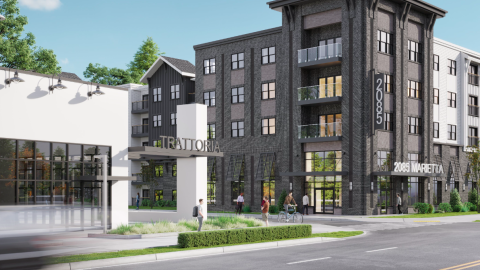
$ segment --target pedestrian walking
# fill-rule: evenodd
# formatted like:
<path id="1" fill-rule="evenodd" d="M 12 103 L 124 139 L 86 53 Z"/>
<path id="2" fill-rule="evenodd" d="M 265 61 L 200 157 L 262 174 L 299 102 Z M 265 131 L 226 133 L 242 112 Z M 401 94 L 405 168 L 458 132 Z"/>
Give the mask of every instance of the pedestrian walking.
<path id="1" fill-rule="evenodd" d="M 399 214 L 403 214 L 402 210 L 401 212 L 401 207 L 402 201 L 399 193 L 397 193 L 397 204 L 398 212 Z"/>
<path id="2" fill-rule="evenodd" d="M 243 194 L 245 193 L 242 193 L 238 196 L 237 201 L 236 210 L 236 214 L 241 214 L 244 203 L 244 199 Z"/>
<path id="3" fill-rule="evenodd" d="M 136 200 L 136 206 L 137 206 L 136 210 L 139 210 L 139 204 L 140 198 L 139 193 L 137 193 Z"/>
<path id="4" fill-rule="evenodd" d="M 305 196 L 303 198 L 303 215 L 305 215 L 305 211 L 308 216 L 308 212 L 309 200 L 308 193 L 305 193 Z"/>
<path id="5" fill-rule="evenodd" d="M 270 202 L 269 204 L 268 197 L 266 196 L 264 196 L 263 200 L 263 204 L 261 208 L 262 212 L 262 220 L 265 221 L 267 227 L 269 226 L 268 222 L 268 218 L 269 212 L 268 214 L 269 208 Z"/>
<path id="6" fill-rule="evenodd" d="M 293 194 L 291 190 L 288 195 L 285 199 L 284 203 L 285 213 L 286 217 L 288 217 L 288 209 L 289 205 L 293 202 L 295 205 L 296 207 L 297 205 L 292 195 Z M 288 222 L 288 219 L 287 220 Z"/>
<path id="7" fill-rule="evenodd" d="M 202 204 L 203 206 L 203 199 L 199 199 L 199 205 L 197 206 L 198 208 L 198 216 L 197 218 L 199 223 L 198 232 L 200 232 L 203 224 L 203 220 L 204 218 Z"/>

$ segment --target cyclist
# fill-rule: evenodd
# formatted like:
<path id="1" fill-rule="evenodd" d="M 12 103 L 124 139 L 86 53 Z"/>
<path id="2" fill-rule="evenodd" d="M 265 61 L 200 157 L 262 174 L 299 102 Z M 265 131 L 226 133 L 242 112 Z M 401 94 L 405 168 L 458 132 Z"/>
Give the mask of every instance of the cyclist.
<path id="1" fill-rule="evenodd" d="M 297 205 L 292 195 L 292 191 L 290 191 L 287 197 L 286 197 L 284 202 L 285 214 L 287 221 L 289 220 L 288 217 L 288 211 L 289 205 L 293 202 L 297 207 Z"/>

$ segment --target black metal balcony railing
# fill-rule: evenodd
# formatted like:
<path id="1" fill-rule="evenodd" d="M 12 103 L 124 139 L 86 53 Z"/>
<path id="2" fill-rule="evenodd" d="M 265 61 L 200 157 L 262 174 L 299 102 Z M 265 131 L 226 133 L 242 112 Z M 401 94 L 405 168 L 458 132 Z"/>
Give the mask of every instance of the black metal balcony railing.
<path id="1" fill-rule="evenodd" d="M 311 100 L 319 99 L 323 98 L 340 97 L 342 96 L 342 84 L 340 83 L 335 83 L 331 84 L 327 84 L 312 86 L 302 87 L 298 88 L 298 101 Z"/>
<path id="2" fill-rule="evenodd" d="M 469 105 L 468 108 L 468 115 L 473 116 L 474 116 L 478 117 L 479 115 L 479 107 L 475 105 Z"/>
<path id="3" fill-rule="evenodd" d="M 333 122 L 335 123 L 318 124 L 308 125 L 304 125 L 298 126 L 298 133 L 299 139 L 316 138 L 321 138 L 338 136 L 342 136 L 342 123 L 340 122 Z"/>
<path id="4" fill-rule="evenodd" d="M 298 51 L 298 63 L 305 63 L 325 59 L 336 57 L 342 57 L 342 44 L 340 43 L 333 43 L 335 44 L 331 44 L 299 50 Z"/>
<path id="5" fill-rule="evenodd" d="M 479 86 L 479 75 L 476 74 L 468 73 L 468 83 L 472 85 Z"/>
<path id="6" fill-rule="evenodd" d="M 468 146 L 477 146 L 479 141 L 479 139 L 480 138 L 476 137 L 469 136 L 468 139 Z"/>
<path id="7" fill-rule="evenodd" d="M 148 125 L 135 125 L 137 126 L 132 126 L 132 133 L 133 135 L 138 134 L 144 134 L 148 133 Z"/>
<path id="8" fill-rule="evenodd" d="M 135 111 L 140 110 L 144 110 L 148 109 L 148 100 L 141 100 L 143 101 L 132 102 L 132 110 Z"/>

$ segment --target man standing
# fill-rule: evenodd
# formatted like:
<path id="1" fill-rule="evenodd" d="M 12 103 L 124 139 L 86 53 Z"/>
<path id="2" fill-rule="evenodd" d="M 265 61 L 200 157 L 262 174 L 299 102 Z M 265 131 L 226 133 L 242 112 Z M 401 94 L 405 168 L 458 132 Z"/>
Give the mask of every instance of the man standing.
<path id="1" fill-rule="evenodd" d="M 288 217 L 288 211 L 288 207 L 292 202 L 292 200 L 296 207 L 297 205 L 292 195 L 292 191 L 290 191 L 288 195 L 285 199 L 284 204 L 285 212 L 285 216 Z M 288 219 L 287 217 L 287 222 L 288 220 Z"/>
<path id="2" fill-rule="evenodd" d="M 203 199 L 199 199 L 199 205 L 197 206 L 198 208 L 198 216 L 197 218 L 199 223 L 198 232 L 200 232 L 202 227 L 204 215 L 203 214 L 203 209 L 202 207 L 203 203 Z"/>
<path id="3" fill-rule="evenodd" d="M 308 193 L 305 193 L 305 196 L 303 198 L 303 215 L 305 215 L 305 211 L 308 216 L 308 212 L 309 200 Z"/>
<path id="4" fill-rule="evenodd" d="M 268 197 L 266 196 L 264 197 L 263 206 L 261 207 L 262 213 L 262 220 L 265 221 L 267 227 L 269 226 L 268 222 L 268 218 L 269 204 Z"/>
<path id="5" fill-rule="evenodd" d="M 136 198 L 136 206 L 137 206 L 136 210 L 139 210 L 139 201 L 140 197 L 138 192 Z"/>
<path id="6" fill-rule="evenodd" d="M 237 205 L 236 214 L 241 214 L 242 208 L 243 208 L 244 200 L 243 193 L 242 193 L 238 196 L 237 201 Z"/>
<path id="7" fill-rule="evenodd" d="M 397 193 L 397 206 L 399 214 L 403 214 L 402 210 L 401 212 L 401 207 L 402 201 L 400 197 L 400 195 L 401 194 Z"/>

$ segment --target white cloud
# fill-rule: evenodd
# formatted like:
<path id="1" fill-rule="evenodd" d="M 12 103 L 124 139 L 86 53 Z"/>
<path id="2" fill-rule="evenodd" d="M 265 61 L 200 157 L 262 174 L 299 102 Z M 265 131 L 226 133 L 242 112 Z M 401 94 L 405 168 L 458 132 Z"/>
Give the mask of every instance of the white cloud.
<path id="1" fill-rule="evenodd" d="M 66 59 L 62 59 L 59 61 L 63 64 L 68 64 L 69 62 L 68 58 L 64 58 Z"/>
<path id="2" fill-rule="evenodd" d="M 19 0 L 20 5 L 25 6 L 31 9 L 38 10 L 48 10 L 46 11 L 57 9 L 61 4 L 60 0 Z"/>

